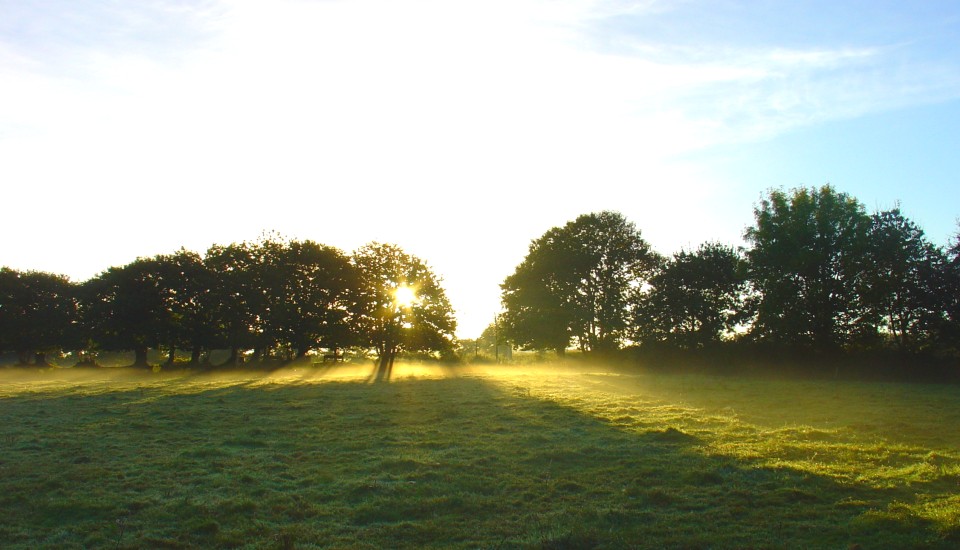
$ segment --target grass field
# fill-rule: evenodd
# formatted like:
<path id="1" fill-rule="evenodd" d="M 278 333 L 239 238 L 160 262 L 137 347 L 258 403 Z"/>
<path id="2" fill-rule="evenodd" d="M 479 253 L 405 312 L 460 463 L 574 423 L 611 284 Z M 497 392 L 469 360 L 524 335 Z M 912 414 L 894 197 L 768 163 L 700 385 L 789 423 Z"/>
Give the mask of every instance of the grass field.
<path id="1" fill-rule="evenodd" d="M 582 366 L 451 368 L 400 365 L 390 383 L 367 383 L 368 371 L 355 366 L 222 374 L 94 369 L 0 370 L 0 546 L 7 548 L 425 548 L 955 548 L 960 546 L 960 387 L 831 381 L 778 381 L 697 375 L 627 374 Z"/>

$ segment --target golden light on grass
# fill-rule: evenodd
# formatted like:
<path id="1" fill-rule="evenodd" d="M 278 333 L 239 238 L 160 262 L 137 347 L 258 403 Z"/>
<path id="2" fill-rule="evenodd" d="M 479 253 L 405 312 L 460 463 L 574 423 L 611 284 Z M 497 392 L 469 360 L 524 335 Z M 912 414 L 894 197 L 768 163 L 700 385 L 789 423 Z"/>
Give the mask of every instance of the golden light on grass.
<path id="1" fill-rule="evenodd" d="M 151 547 L 163 544 L 208 547 L 272 544 L 279 524 L 304 541 L 342 538 L 347 546 L 389 546 L 410 533 L 443 547 L 493 547 L 507 537 L 516 548 L 580 543 L 618 548 L 636 540 L 657 547 L 753 547 L 788 533 L 799 547 L 843 547 L 853 540 L 865 547 L 948 547 L 960 533 L 960 450 L 960 408 L 955 388 L 829 381 L 745 379 L 697 374 L 627 373 L 588 364 L 443 365 L 409 360 L 397 364 L 389 384 L 371 384 L 376 365 L 360 360 L 345 364 L 292 364 L 280 369 L 185 370 L 88 369 L 0 370 L 0 463 L 9 475 L 0 476 L 0 502 L 35 502 L 35 509 L 11 505 L 0 519 L 0 537 L 18 547 L 102 546 Z M 138 526 L 123 536 L 102 528 L 126 517 Z M 52 534 L 42 527 L 57 521 L 70 527 Z M 544 528 L 529 536 L 528 525 L 540 521 Z M 65 516 L 65 505 L 85 513 Z"/>

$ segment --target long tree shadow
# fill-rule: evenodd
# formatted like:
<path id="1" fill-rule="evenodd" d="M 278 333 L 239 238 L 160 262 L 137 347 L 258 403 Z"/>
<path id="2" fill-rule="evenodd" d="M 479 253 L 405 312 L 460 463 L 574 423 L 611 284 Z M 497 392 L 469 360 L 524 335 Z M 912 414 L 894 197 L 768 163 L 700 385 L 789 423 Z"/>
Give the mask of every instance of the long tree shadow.
<path id="1" fill-rule="evenodd" d="M 889 492 L 787 469 L 761 467 L 749 461 L 704 455 L 699 439 L 667 425 L 642 432 L 626 430 L 556 402 L 534 398 L 522 390 L 463 375 L 456 379 L 406 380 L 391 384 L 343 382 L 227 386 L 206 392 L 139 396 L 137 391 L 79 397 L 1 400 L 0 411 L 8 421 L 0 427 L 0 466 L 5 474 L 0 486 L 0 538 L 13 547 L 68 546 L 171 547 L 318 547 L 607 548 L 732 548 L 755 547 L 834 548 L 857 544 L 863 547 L 949 547 L 957 542 L 916 517 L 881 514 L 896 498 Z"/>
<path id="2" fill-rule="evenodd" d="M 373 372 L 368 380 L 373 383 L 383 383 L 388 382 L 391 380 L 393 373 L 393 364 L 375 364 Z"/>

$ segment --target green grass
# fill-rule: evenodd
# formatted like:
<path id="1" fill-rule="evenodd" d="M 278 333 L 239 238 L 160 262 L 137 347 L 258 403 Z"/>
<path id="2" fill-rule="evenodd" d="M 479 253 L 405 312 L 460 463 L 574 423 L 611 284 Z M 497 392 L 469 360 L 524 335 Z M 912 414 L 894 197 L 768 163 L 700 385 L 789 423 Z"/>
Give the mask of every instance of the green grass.
<path id="1" fill-rule="evenodd" d="M 603 369 L 547 367 L 452 369 L 406 366 L 391 383 L 370 384 L 357 368 L 300 368 L 270 373 L 211 374 L 64 369 L 0 371 L 0 542 L 4 548 L 386 548 L 849 548 L 948 548 L 960 546 L 960 394 L 955 386 L 763 380 L 689 375 L 616 374 Z"/>

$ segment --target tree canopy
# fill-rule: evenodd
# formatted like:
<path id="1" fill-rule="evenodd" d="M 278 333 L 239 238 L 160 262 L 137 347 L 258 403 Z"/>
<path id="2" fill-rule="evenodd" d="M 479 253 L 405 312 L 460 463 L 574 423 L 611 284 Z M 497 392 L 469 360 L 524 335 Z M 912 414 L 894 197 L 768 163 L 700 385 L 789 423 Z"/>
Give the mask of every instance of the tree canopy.
<path id="1" fill-rule="evenodd" d="M 736 329 L 748 320 L 749 314 L 745 304 L 747 293 L 746 264 L 738 252 L 731 247 L 717 243 L 704 243 L 694 252 L 680 251 L 664 263 L 649 280 L 646 288 L 637 288 L 634 320 L 634 340 L 638 342 L 653 342 L 666 343 L 685 349 L 701 348 L 719 342 L 725 337 L 733 337 Z"/>
<path id="2" fill-rule="evenodd" d="M 34 353 L 37 364 L 46 364 L 45 354 L 58 350 L 76 338 L 76 324 L 78 320 L 78 302 L 75 289 L 66 277 L 49 273 L 32 271 L 23 272 L 3 267 L 0 271 L 0 351 L 17 351 L 19 363 L 27 363 Z"/>
<path id="3" fill-rule="evenodd" d="M 475 357 L 482 348 L 498 356 L 501 343 L 537 350 L 612 352 L 622 348 L 694 351 L 728 349 L 792 352 L 811 357 L 865 350 L 891 352 L 888 356 L 960 357 L 960 231 L 945 248 L 931 243 L 920 227 L 897 208 L 868 214 L 860 201 L 827 185 L 817 188 L 773 189 L 755 206 L 753 224 L 745 229 L 746 247 L 739 249 L 713 241 L 663 257 L 652 250 L 637 227 L 618 212 L 587 213 L 532 240 L 525 258 L 501 284 L 501 311 L 496 322 L 472 344 Z M 376 353 L 379 377 L 387 377 L 399 353 L 449 357 L 456 346 L 454 312 L 437 276 L 425 261 L 392 244 L 372 242 L 347 255 L 333 247 L 266 234 L 256 241 L 211 246 L 203 255 L 183 249 L 113 267 L 80 284 L 54 274 L 0 268 L 0 352 L 16 353 L 21 363 L 47 364 L 47 354 L 63 351 L 133 350 L 136 365 L 147 365 L 147 349 L 163 351 L 171 364 L 179 351 L 188 351 L 194 365 L 211 349 L 229 349 L 229 361 L 298 359 L 314 350 L 356 349 L 357 354 Z"/>
<path id="4" fill-rule="evenodd" d="M 618 213 L 607 211 L 583 215 L 561 227 L 551 229 L 531 244 L 526 258 L 501 285 L 505 331 L 516 343 L 529 348 L 563 350 L 573 341 L 583 351 L 613 350 L 620 347 L 626 335 L 629 321 L 631 291 L 646 277 L 655 263 L 655 256 L 635 225 Z"/>
<path id="5" fill-rule="evenodd" d="M 378 378 L 389 377 L 396 357 L 402 350 L 447 352 L 452 350 L 456 325 L 453 310 L 437 277 L 423 260 L 404 252 L 399 246 L 373 242 L 354 252 L 352 260 L 360 278 L 357 313 L 353 320 L 356 333 L 369 345 L 375 349 L 379 358 Z"/>
<path id="6" fill-rule="evenodd" d="M 899 351 L 914 351 L 933 345 L 937 331 L 943 323 L 948 297 L 945 291 L 947 258 L 943 251 L 928 241 L 923 231 L 897 208 L 873 214 L 869 240 L 869 268 L 864 271 L 863 299 L 870 314 L 869 322 L 877 325 L 880 336 L 886 336 Z"/>
<path id="7" fill-rule="evenodd" d="M 799 188 L 789 192 L 774 190 L 755 208 L 755 225 L 747 229 L 745 237 L 752 246 L 747 250 L 751 279 L 760 295 L 752 333 L 755 337 L 788 345 L 809 346 L 822 350 L 836 349 L 855 340 L 865 329 L 866 304 L 863 299 L 863 276 L 868 268 L 866 261 L 869 243 L 871 220 L 858 200 L 827 185 L 816 189 Z"/>

